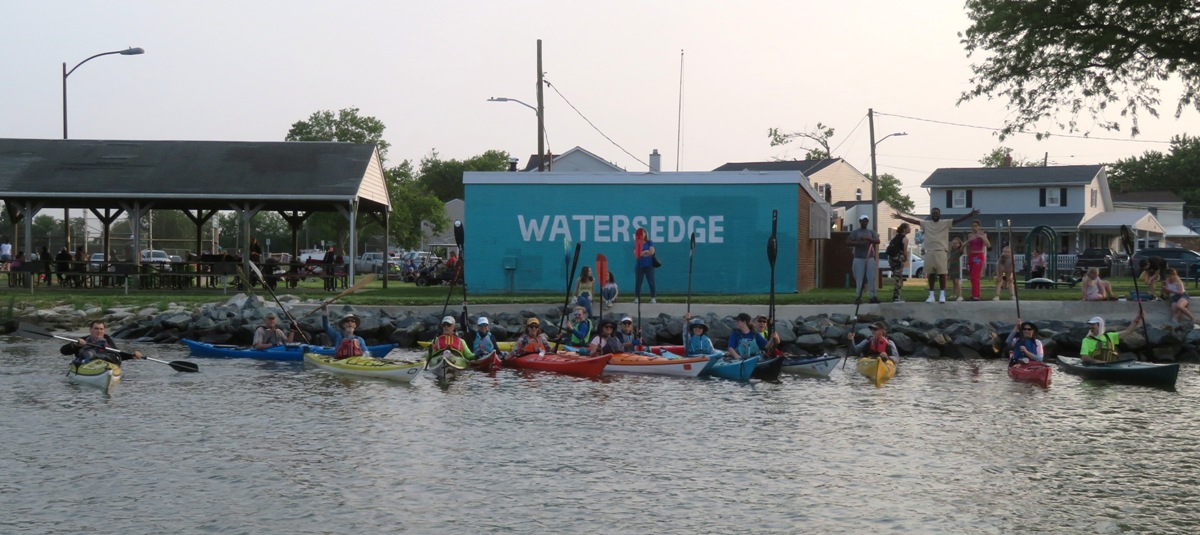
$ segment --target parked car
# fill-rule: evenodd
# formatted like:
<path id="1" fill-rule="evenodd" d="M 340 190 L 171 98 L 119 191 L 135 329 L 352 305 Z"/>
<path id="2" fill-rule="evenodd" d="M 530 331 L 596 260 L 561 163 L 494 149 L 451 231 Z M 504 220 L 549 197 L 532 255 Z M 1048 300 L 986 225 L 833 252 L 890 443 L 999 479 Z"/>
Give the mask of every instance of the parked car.
<path id="1" fill-rule="evenodd" d="M 89 260 L 88 271 L 94 272 L 98 272 L 102 270 L 106 261 L 104 253 L 92 253 Z"/>
<path id="2" fill-rule="evenodd" d="M 1136 252 L 1133 257 L 1133 262 L 1135 266 L 1139 265 L 1142 259 L 1157 256 L 1163 258 L 1169 267 L 1177 270 L 1181 278 L 1191 278 L 1200 276 L 1200 253 L 1182 248 L 1146 248 Z"/>
<path id="3" fill-rule="evenodd" d="M 1087 248 L 1077 257 L 1075 267 L 1075 273 L 1077 277 L 1081 276 L 1092 267 L 1098 268 L 1102 277 L 1109 277 L 1114 260 L 1118 258 L 1116 253 L 1111 248 Z"/>
<path id="4" fill-rule="evenodd" d="M 170 269 L 171 258 L 165 251 L 159 250 L 142 250 L 140 254 L 142 264 L 162 264 L 158 268 L 163 271 L 169 271 Z"/>
<path id="5" fill-rule="evenodd" d="M 924 262 L 923 258 L 915 254 L 910 253 L 909 264 L 904 267 L 905 274 L 914 278 L 921 278 L 925 276 L 924 269 Z M 887 256 L 885 252 L 879 253 L 879 264 L 881 277 L 888 278 L 892 276 L 890 267 Z"/>

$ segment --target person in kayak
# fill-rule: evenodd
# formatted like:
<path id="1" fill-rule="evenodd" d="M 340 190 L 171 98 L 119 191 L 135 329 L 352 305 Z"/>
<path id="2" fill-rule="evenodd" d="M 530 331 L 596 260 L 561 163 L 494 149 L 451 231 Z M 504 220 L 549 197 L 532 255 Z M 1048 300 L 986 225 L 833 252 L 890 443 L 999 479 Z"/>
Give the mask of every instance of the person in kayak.
<path id="1" fill-rule="evenodd" d="M 633 322 L 632 318 L 628 316 L 624 316 L 621 320 L 616 335 L 622 344 L 623 350 L 627 352 L 634 351 L 637 347 L 642 345 L 640 338 L 634 330 Z"/>
<path id="2" fill-rule="evenodd" d="M 361 321 L 355 314 L 350 314 L 340 319 L 337 323 L 339 331 L 332 328 L 328 321 L 328 316 L 322 315 L 323 326 L 335 349 L 334 360 L 339 360 L 359 356 L 368 356 L 366 342 L 362 337 L 354 334 Z"/>
<path id="3" fill-rule="evenodd" d="M 1038 338 L 1038 327 L 1031 322 L 1023 322 L 1017 317 L 1017 322 L 1006 341 L 1007 352 L 1010 367 L 1019 363 L 1028 363 L 1032 361 L 1043 362 L 1044 358 L 1044 350 L 1042 342 Z"/>
<path id="4" fill-rule="evenodd" d="M 1120 332 L 1105 332 L 1105 320 L 1098 316 L 1092 318 L 1088 321 L 1089 331 L 1081 342 L 1080 355 L 1081 361 L 1086 364 L 1103 364 L 1117 360 L 1117 346 L 1121 337 L 1126 337 L 1134 333 L 1138 324 L 1143 320 L 1141 313 L 1131 321 L 1129 326 Z"/>
<path id="5" fill-rule="evenodd" d="M 477 321 L 477 333 L 471 347 L 472 352 L 476 355 L 484 356 L 489 355 L 497 350 L 497 343 L 494 336 L 490 331 L 490 323 L 487 317 L 480 316 Z"/>
<path id="6" fill-rule="evenodd" d="M 558 338 L 568 345 L 579 347 L 587 346 L 594 334 L 594 324 L 589 318 L 586 309 L 581 306 L 575 306 L 573 313 L 572 324 L 570 330 L 561 334 Z"/>
<path id="7" fill-rule="evenodd" d="M 899 356 L 895 343 L 886 337 L 886 327 L 884 323 L 877 321 L 868 326 L 872 334 L 860 342 L 855 343 L 855 332 L 848 333 L 848 339 L 851 344 L 849 348 L 851 355 L 864 355 L 870 357 L 885 357 L 897 365 Z"/>
<path id="8" fill-rule="evenodd" d="M 713 353 L 717 352 L 707 334 L 708 328 L 706 324 L 702 318 L 693 318 L 690 313 L 685 313 L 684 318 L 687 328 L 683 334 L 683 342 L 685 355 L 688 357 L 699 356 L 708 356 Z"/>
<path id="9" fill-rule="evenodd" d="M 616 326 L 614 322 L 610 320 L 603 320 L 600 325 L 600 333 L 595 336 L 589 345 L 589 355 L 593 356 L 608 355 L 623 352 L 623 348 L 621 342 L 615 335 Z"/>
<path id="10" fill-rule="evenodd" d="M 139 350 L 132 353 L 107 351 L 103 348 L 117 349 L 113 339 L 105 333 L 105 323 L 99 319 L 91 322 L 88 335 L 73 342 L 63 345 L 59 351 L 64 355 L 74 355 L 80 364 L 94 359 L 104 360 L 119 365 L 123 360 L 143 358 Z"/>
<path id="11" fill-rule="evenodd" d="M 537 317 L 532 317 L 527 320 L 525 330 L 514 342 L 513 349 L 505 358 L 514 358 L 535 353 L 544 355 L 548 351 L 549 343 L 547 336 L 540 329 L 540 321 Z"/>
<path id="12" fill-rule="evenodd" d="M 443 316 L 440 326 L 441 328 L 441 334 L 432 341 L 427 351 L 427 358 L 430 358 L 445 351 L 449 351 L 460 357 L 464 357 L 469 360 L 474 360 L 475 356 L 464 340 L 457 336 L 456 329 L 456 322 L 453 316 Z"/>
<path id="13" fill-rule="evenodd" d="M 736 325 L 730 336 L 728 344 L 728 355 L 735 359 L 743 359 L 758 355 L 766 356 L 770 349 L 779 343 L 778 333 L 773 333 L 770 342 L 760 333 L 754 331 L 751 327 L 752 319 L 750 315 L 744 312 L 737 315 L 735 319 Z"/>
<path id="14" fill-rule="evenodd" d="M 278 327 L 278 316 L 273 312 L 267 312 L 264 317 L 263 324 L 256 328 L 253 339 L 252 347 L 257 350 L 263 350 L 293 342 L 294 331 L 286 334 L 282 329 Z"/>

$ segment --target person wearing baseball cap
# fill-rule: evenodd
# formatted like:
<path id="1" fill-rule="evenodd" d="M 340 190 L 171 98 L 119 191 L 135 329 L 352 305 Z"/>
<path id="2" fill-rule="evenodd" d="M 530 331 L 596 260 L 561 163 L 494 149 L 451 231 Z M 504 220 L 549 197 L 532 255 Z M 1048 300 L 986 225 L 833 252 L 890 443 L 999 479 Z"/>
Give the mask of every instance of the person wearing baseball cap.
<path id="1" fill-rule="evenodd" d="M 456 322 L 453 316 L 448 316 L 443 317 L 440 323 L 441 333 L 433 340 L 428 349 L 426 358 L 430 359 L 445 352 L 450 352 L 456 357 L 465 358 L 469 360 L 474 360 L 475 356 L 464 340 L 457 336 L 455 328 Z"/>
<path id="2" fill-rule="evenodd" d="M 278 316 L 273 312 L 267 312 L 264 317 L 263 324 L 257 327 L 255 331 L 252 346 L 255 349 L 261 350 L 293 342 L 294 331 L 286 334 L 277 325 Z"/>
<path id="3" fill-rule="evenodd" d="M 620 341 L 625 351 L 634 351 L 641 343 L 638 335 L 634 330 L 633 319 L 628 316 L 623 316 L 620 321 L 615 335 Z"/>
<path id="4" fill-rule="evenodd" d="M 851 332 L 847 335 L 850 345 L 848 355 L 864 355 L 868 357 L 880 357 L 889 359 L 894 363 L 898 363 L 898 351 L 894 342 L 886 337 L 886 325 L 881 320 L 869 324 L 871 335 L 855 344 L 855 333 Z"/>
<path id="5" fill-rule="evenodd" d="M 765 358 L 772 348 L 780 343 L 778 332 L 772 333 L 772 337 L 769 342 L 763 335 L 753 330 L 752 325 L 753 319 L 749 314 L 742 312 L 735 317 L 736 324 L 731 334 L 727 345 L 729 355 L 736 359 L 744 359 L 759 355 Z"/>
<path id="6" fill-rule="evenodd" d="M 1120 342 L 1120 337 L 1126 337 L 1134 333 L 1138 324 L 1144 320 L 1140 312 L 1123 331 L 1117 332 L 1105 332 L 1105 320 L 1098 316 L 1091 318 L 1088 322 L 1089 332 L 1081 341 L 1080 354 L 1081 360 L 1087 364 L 1104 364 L 1116 360 L 1118 352 L 1117 347 Z"/>
<path id="7" fill-rule="evenodd" d="M 879 236 L 876 231 L 869 227 L 869 217 L 865 214 L 859 217 L 860 227 L 851 232 L 846 243 L 853 247 L 853 254 L 852 273 L 856 280 L 856 305 L 861 302 L 864 291 L 868 293 L 870 303 L 879 303 L 876 293 L 877 253 L 877 247 L 880 242 Z"/>
<path id="8" fill-rule="evenodd" d="M 481 316 L 476 320 L 477 332 L 474 340 L 472 343 L 472 351 L 475 355 L 484 356 L 489 355 L 497 350 L 497 344 L 494 336 L 490 331 L 490 323 L 487 317 Z"/>
<path id="9" fill-rule="evenodd" d="M 549 341 L 546 335 L 541 332 L 541 325 L 540 320 L 536 317 L 531 317 L 526 321 L 525 330 L 514 342 L 513 349 L 503 358 L 507 359 L 519 357 L 531 354 L 540 354 L 544 355 L 548 350 L 549 346 Z"/>

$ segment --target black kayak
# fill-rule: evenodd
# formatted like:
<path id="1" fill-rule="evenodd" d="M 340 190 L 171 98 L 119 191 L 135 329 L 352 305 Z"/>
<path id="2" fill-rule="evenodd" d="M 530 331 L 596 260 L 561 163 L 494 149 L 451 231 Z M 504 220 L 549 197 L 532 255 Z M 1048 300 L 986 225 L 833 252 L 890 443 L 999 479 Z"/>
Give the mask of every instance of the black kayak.
<path id="1" fill-rule="evenodd" d="M 773 358 L 759 361 L 752 374 L 752 378 L 768 381 L 778 381 L 784 361 L 784 356 L 778 356 Z"/>
<path id="2" fill-rule="evenodd" d="M 1058 356 L 1057 360 L 1061 370 L 1089 379 L 1097 379 L 1129 384 L 1169 387 L 1174 387 L 1177 379 L 1179 368 L 1179 363 L 1165 364 L 1157 364 L 1130 360 L 1113 362 L 1104 364 L 1085 364 L 1080 358 L 1074 357 Z"/>

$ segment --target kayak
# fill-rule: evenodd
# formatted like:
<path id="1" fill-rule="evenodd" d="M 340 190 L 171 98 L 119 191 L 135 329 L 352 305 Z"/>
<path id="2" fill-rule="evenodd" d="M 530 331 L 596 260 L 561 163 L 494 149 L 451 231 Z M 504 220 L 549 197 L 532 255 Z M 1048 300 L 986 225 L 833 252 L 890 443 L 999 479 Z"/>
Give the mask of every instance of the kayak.
<path id="1" fill-rule="evenodd" d="M 247 358 L 263 360 L 284 361 L 303 361 L 305 353 L 311 353 L 332 356 L 336 349 L 332 347 L 316 346 L 304 344 L 290 344 L 277 346 L 262 350 L 258 350 L 245 346 L 211 344 L 189 339 L 183 339 L 193 357 L 212 358 Z M 389 353 L 397 345 L 388 343 L 370 346 L 367 349 L 372 356 L 380 357 Z"/>
<path id="2" fill-rule="evenodd" d="M 841 359 L 841 357 L 826 354 L 819 356 L 785 356 L 782 366 L 781 371 L 785 373 L 827 377 Z"/>
<path id="3" fill-rule="evenodd" d="M 508 352 L 512 350 L 513 345 L 513 341 L 506 341 L 502 342 L 496 342 L 496 350 L 503 352 Z M 427 349 L 431 345 L 432 341 L 418 341 L 418 346 L 423 349 Z"/>
<path id="4" fill-rule="evenodd" d="M 106 392 L 120 381 L 122 374 L 121 366 L 99 359 L 92 359 L 82 363 L 70 362 L 67 378 L 73 382 L 97 387 L 102 389 Z"/>
<path id="5" fill-rule="evenodd" d="M 1018 382 L 1025 382 L 1035 384 L 1047 389 L 1051 383 L 1052 368 L 1047 364 L 1039 362 L 1030 362 L 1028 363 L 1020 363 L 1013 365 L 1008 368 L 1008 374 L 1011 379 Z"/>
<path id="6" fill-rule="evenodd" d="M 784 356 L 778 356 L 764 360 L 760 360 L 753 371 L 752 377 L 766 381 L 778 381 L 784 361 Z"/>
<path id="7" fill-rule="evenodd" d="M 468 361 L 468 366 L 472 369 L 485 373 L 490 373 L 498 370 L 501 366 L 501 358 L 497 352 L 492 352 L 486 356 Z"/>
<path id="8" fill-rule="evenodd" d="M 459 371 L 466 370 L 471 361 L 464 356 L 449 350 L 442 350 L 440 353 L 424 359 L 423 368 L 431 373 L 438 381 L 443 381 L 457 377 Z"/>
<path id="9" fill-rule="evenodd" d="M 672 359 L 648 353 L 644 354 L 634 353 L 618 353 L 612 355 L 605 369 L 606 372 L 666 375 L 684 377 L 696 377 L 710 362 L 709 357 L 701 357 Z"/>
<path id="10" fill-rule="evenodd" d="M 532 353 L 522 356 L 503 359 L 503 365 L 509 367 L 547 371 L 583 377 L 599 377 L 604 370 L 610 359 L 608 355 L 593 357 L 585 357 L 570 353 L 549 353 L 543 354 Z"/>
<path id="11" fill-rule="evenodd" d="M 859 373 L 868 378 L 869 381 L 877 387 L 881 387 L 895 375 L 896 371 L 895 363 L 888 359 L 880 357 L 864 357 L 857 360 L 856 368 Z"/>
<path id="12" fill-rule="evenodd" d="M 1057 356 L 1059 368 L 1066 372 L 1081 376 L 1086 379 L 1099 379 L 1122 383 L 1157 386 L 1174 387 L 1177 379 L 1179 368 L 1179 363 L 1165 364 L 1157 364 L 1130 360 L 1113 362 L 1104 364 L 1086 364 L 1078 357 Z"/>
<path id="13" fill-rule="evenodd" d="M 386 379 L 395 381 L 410 382 L 421 372 L 422 364 L 418 362 L 414 363 L 392 361 L 369 357 L 352 357 L 340 360 L 334 360 L 331 356 L 312 353 L 304 353 L 303 357 L 304 363 L 336 374 Z"/>
<path id="14" fill-rule="evenodd" d="M 747 359 L 726 360 L 722 357 L 718 356 L 708 369 L 707 373 L 713 376 L 738 381 L 749 381 L 761 359 L 758 355 Z"/>

